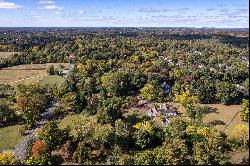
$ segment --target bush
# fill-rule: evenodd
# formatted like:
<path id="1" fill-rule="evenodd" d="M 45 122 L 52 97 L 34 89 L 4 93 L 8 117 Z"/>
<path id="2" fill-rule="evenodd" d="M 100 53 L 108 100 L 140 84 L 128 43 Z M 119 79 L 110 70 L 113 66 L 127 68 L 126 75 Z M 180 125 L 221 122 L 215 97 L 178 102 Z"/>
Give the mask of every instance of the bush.
<path id="1" fill-rule="evenodd" d="M 122 153 L 122 151 L 120 147 L 116 145 L 112 148 L 112 151 L 110 155 L 108 156 L 107 160 L 107 164 L 110 165 L 116 165 L 118 163 L 119 157 Z"/>
<path id="2" fill-rule="evenodd" d="M 36 140 L 33 145 L 32 148 L 32 157 L 36 158 L 34 159 L 39 159 L 42 155 L 47 153 L 48 151 L 46 146 L 43 141 L 39 140 Z"/>
<path id="3" fill-rule="evenodd" d="M 108 148 L 112 146 L 113 145 L 115 140 L 114 140 L 115 138 L 114 127 L 110 126 L 112 125 L 106 124 L 104 125 L 99 125 L 95 127 L 94 135 L 93 136 L 94 142 L 94 146 L 97 147 L 103 145 Z"/>
<path id="4" fill-rule="evenodd" d="M 193 143 L 193 155 L 194 163 L 200 165 L 223 165 L 228 164 L 228 159 L 226 153 L 225 154 L 226 141 L 225 137 L 214 129 L 209 127 L 198 127 L 196 131 L 198 136 L 201 139 L 196 139 Z"/>
<path id="5" fill-rule="evenodd" d="M 240 147 L 248 147 L 249 143 L 249 128 L 245 125 L 236 125 L 232 130 L 231 134 L 230 132 L 229 135 L 229 140 L 232 144 L 233 146 Z"/>
<path id="6" fill-rule="evenodd" d="M 83 142 L 79 142 L 77 146 L 77 148 L 73 155 L 72 161 L 75 163 L 79 163 L 80 164 L 85 162 L 89 160 L 87 159 L 90 159 L 90 148 L 86 146 L 87 145 Z"/>
<path id="7" fill-rule="evenodd" d="M 12 165 L 16 162 L 15 161 L 14 153 L 9 152 L 7 153 L 0 153 L 0 165 Z"/>
<path id="8" fill-rule="evenodd" d="M 127 146 L 131 145 L 132 141 L 132 135 L 130 127 L 120 119 L 119 119 L 115 121 L 115 143 L 123 147 L 129 147 Z"/>
<path id="9" fill-rule="evenodd" d="M 164 155 L 163 157 L 166 165 L 185 165 L 190 164 L 190 153 L 189 153 L 187 145 L 185 144 L 185 140 L 180 139 L 176 138 L 170 138 L 166 140 L 163 145 L 163 151 Z"/>
<path id="10" fill-rule="evenodd" d="M 55 75 L 55 70 L 54 65 L 50 65 L 47 70 L 47 73 L 50 75 Z"/>
<path id="11" fill-rule="evenodd" d="M 133 126 L 134 127 L 136 131 L 134 133 L 135 144 L 141 148 L 149 147 L 155 145 L 161 144 L 162 138 L 163 140 L 163 134 L 164 136 L 162 129 L 156 125 L 153 121 L 147 121 L 143 122 L 140 122 Z"/>
<path id="12" fill-rule="evenodd" d="M 10 108 L 10 105 L 5 102 L 1 102 L 0 100 L 0 123 L 3 124 L 8 124 L 14 121 L 15 119 L 16 121 L 17 114 L 16 116 L 15 110 Z"/>
<path id="13" fill-rule="evenodd" d="M 165 137 L 168 138 L 186 138 L 186 129 L 188 125 L 188 121 L 187 123 L 185 120 L 178 118 L 179 119 L 175 119 L 171 121 L 165 129 Z"/>
<path id="14" fill-rule="evenodd" d="M 242 107 L 240 111 L 240 116 L 243 121 L 249 121 L 249 100 L 243 99 Z"/>
<path id="15" fill-rule="evenodd" d="M 137 153 L 134 157 L 134 164 L 137 165 L 155 165 L 155 159 L 152 151 L 147 150 L 140 153 Z"/>

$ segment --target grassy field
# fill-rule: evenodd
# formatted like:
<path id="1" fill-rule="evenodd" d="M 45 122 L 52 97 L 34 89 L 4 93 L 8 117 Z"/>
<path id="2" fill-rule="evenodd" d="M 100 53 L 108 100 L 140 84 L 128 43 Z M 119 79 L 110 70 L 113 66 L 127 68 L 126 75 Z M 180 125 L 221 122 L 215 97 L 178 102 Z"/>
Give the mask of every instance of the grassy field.
<path id="1" fill-rule="evenodd" d="M 11 67 L 4 68 L 1 70 L 0 71 L 0 84 L 7 83 L 5 84 L 10 84 L 16 86 L 21 83 L 23 84 L 27 84 L 39 82 L 43 84 L 48 83 L 48 84 L 52 83 L 54 84 L 56 83 L 57 85 L 61 84 L 63 79 L 61 77 L 57 76 L 47 76 L 47 74 L 46 70 L 48 67 L 48 66 L 53 64 L 56 68 L 59 68 L 59 65 L 63 65 L 66 69 L 69 68 L 69 64 L 67 63 L 46 63 L 48 64 L 44 64 L 24 65 L 19 65 Z"/>
<path id="2" fill-rule="evenodd" d="M 228 106 L 221 104 L 201 104 L 201 106 L 207 107 L 207 111 L 204 116 L 204 122 L 213 125 L 217 130 L 221 131 L 230 132 L 233 127 L 239 124 L 243 124 L 248 126 L 250 124 L 247 122 L 245 122 L 240 119 L 239 112 L 241 108 L 241 105 L 232 105 Z M 179 104 L 174 103 L 170 103 L 170 105 L 174 106 L 179 109 L 177 111 L 183 115 L 184 115 L 184 109 L 181 107 L 179 107 Z"/>
<path id="3" fill-rule="evenodd" d="M 0 58 L 8 58 L 10 56 L 14 55 L 15 53 L 19 54 L 22 52 L 0 52 Z"/>
<path id="4" fill-rule="evenodd" d="M 45 77 L 39 81 L 37 82 L 42 85 L 48 84 L 51 85 L 55 85 L 60 86 L 63 82 L 65 79 L 64 77 L 56 75 L 49 75 Z"/>
<path id="5" fill-rule="evenodd" d="M 21 83 L 30 79 L 34 79 L 35 82 L 38 78 L 38 77 L 45 76 L 46 74 L 46 70 L 0 70 L 0 84 L 5 84 L 3 83 L 10 84 L 17 84 Z"/>
<path id="6" fill-rule="evenodd" d="M 8 150 L 14 148 L 15 148 L 15 146 L 25 137 L 21 135 L 19 131 L 23 126 L 17 125 L 13 125 L 15 126 L 10 126 L 2 128 L 0 128 L 0 150 Z"/>

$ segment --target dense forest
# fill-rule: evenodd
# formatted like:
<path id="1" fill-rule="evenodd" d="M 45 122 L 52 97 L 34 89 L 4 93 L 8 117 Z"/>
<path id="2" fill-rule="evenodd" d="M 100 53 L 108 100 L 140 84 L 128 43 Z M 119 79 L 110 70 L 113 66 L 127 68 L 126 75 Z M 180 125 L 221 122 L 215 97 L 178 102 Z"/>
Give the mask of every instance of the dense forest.
<path id="1" fill-rule="evenodd" d="M 58 101 L 59 105 L 54 111 L 52 120 L 41 128 L 36 138 L 31 145 L 28 159 L 24 164 L 55 164 L 66 162 L 85 164 L 115 164 L 130 165 L 151 164 L 155 165 L 204 164 L 230 164 L 228 158 L 228 152 L 235 148 L 248 148 L 248 137 L 244 126 L 234 130 L 240 132 L 228 135 L 203 122 L 203 117 L 205 110 L 200 104 L 242 104 L 241 116 L 243 121 L 248 121 L 249 115 L 248 103 L 249 91 L 249 43 L 248 29 L 182 28 L 0 28 L 0 52 L 22 52 L 9 57 L 0 57 L 0 69 L 23 64 L 70 63 L 71 67 L 64 81 L 61 86 L 20 85 L 15 89 L 9 85 L 0 85 L 0 96 L 2 100 L 0 104 L 1 119 L 0 123 L 5 126 L 17 123 L 25 124 L 26 129 L 32 129 L 39 117 L 49 105 L 51 100 Z M 184 108 L 186 117 L 173 119 L 168 125 L 159 124 L 150 118 L 133 114 L 128 116 L 124 114 L 132 107 L 136 107 L 142 99 L 150 103 L 160 103 L 177 102 Z M 60 128 L 58 121 L 70 114 L 79 115 L 77 119 L 68 124 L 66 128 Z M 58 68 L 50 66 L 47 74 L 54 75 L 59 75 Z M 53 152 L 60 152 L 60 159 Z"/>

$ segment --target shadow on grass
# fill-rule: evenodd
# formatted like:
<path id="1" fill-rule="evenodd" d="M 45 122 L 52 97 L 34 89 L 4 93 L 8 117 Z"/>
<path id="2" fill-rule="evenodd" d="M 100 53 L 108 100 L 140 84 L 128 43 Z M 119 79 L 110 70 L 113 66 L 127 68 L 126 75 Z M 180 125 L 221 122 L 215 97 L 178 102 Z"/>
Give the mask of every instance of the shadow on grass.
<path id="1" fill-rule="evenodd" d="M 225 125 L 225 122 L 224 122 L 220 120 L 214 120 L 211 122 L 209 122 L 209 125 L 215 126 L 218 125 Z"/>
<path id="2" fill-rule="evenodd" d="M 203 109 L 203 113 L 205 114 L 214 113 L 218 114 L 220 112 L 216 111 L 219 109 L 207 106 L 205 106 L 201 109 Z"/>

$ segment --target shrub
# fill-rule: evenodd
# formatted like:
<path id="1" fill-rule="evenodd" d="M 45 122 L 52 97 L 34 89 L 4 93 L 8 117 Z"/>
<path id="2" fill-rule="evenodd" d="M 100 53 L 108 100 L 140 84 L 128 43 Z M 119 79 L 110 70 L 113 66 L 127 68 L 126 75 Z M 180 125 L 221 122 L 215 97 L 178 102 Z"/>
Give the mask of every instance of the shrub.
<path id="1" fill-rule="evenodd" d="M 10 152 L 6 153 L 0 153 L 0 165 L 13 165 L 15 162 L 14 153 Z"/>
<path id="2" fill-rule="evenodd" d="M 140 122 L 133 126 L 134 127 L 136 131 L 134 133 L 135 144 L 141 148 L 149 147 L 150 146 L 160 144 L 163 138 L 163 132 L 161 128 L 157 126 L 156 125 L 153 121 L 146 121 L 144 122 Z"/>
<path id="3" fill-rule="evenodd" d="M 231 134 L 230 132 L 229 135 L 229 141 L 234 145 L 232 146 L 243 147 L 241 146 L 245 147 L 248 146 L 249 142 L 249 128 L 245 125 L 236 125 L 232 130 Z"/>
<path id="4" fill-rule="evenodd" d="M 219 144 L 214 144 L 214 145 L 207 143 L 198 142 L 196 143 L 195 143 L 193 148 L 194 154 L 193 153 L 194 160 L 196 165 L 224 165 L 228 164 L 228 159 L 226 155 L 226 154 L 221 151 L 220 146 L 217 145 Z"/>
<path id="5" fill-rule="evenodd" d="M 115 143 L 123 147 L 129 147 L 127 146 L 131 145 L 132 141 L 132 135 L 130 127 L 120 119 L 119 119 L 115 121 Z"/>
<path id="6" fill-rule="evenodd" d="M 165 164 L 170 165 L 177 165 L 190 164 L 190 153 L 189 153 L 187 145 L 185 144 L 185 140 L 184 140 L 177 138 L 171 138 L 166 140 L 163 145 L 163 150 L 164 156 L 163 156 L 165 163 Z"/>
<path id="7" fill-rule="evenodd" d="M 36 159 L 34 158 L 36 157 L 31 157 L 33 156 L 29 157 L 29 158 L 30 159 L 26 160 L 25 165 L 39 165 L 40 163 L 40 161 Z"/>
<path id="8" fill-rule="evenodd" d="M 137 153 L 134 157 L 134 164 L 137 165 L 155 165 L 155 159 L 152 151 L 147 150 L 140 153 Z"/>
<path id="9" fill-rule="evenodd" d="M 77 148 L 73 155 L 73 159 L 72 157 L 73 162 L 81 164 L 82 163 L 83 163 L 89 159 L 90 159 L 90 148 L 86 146 L 87 145 L 83 142 L 79 142 L 77 146 Z"/>
<path id="10" fill-rule="evenodd" d="M 122 151 L 120 147 L 116 145 L 112 148 L 112 151 L 110 155 L 108 156 L 107 160 L 107 164 L 110 165 L 116 165 L 118 163 L 119 157 L 122 153 Z"/>
<path id="11" fill-rule="evenodd" d="M 196 139 L 193 144 L 193 155 L 194 163 L 200 165 L 221 165 L 228 164 L 228 160 L 227 156 L 225 152 L 226 139 L 223 135 L 212 128 L 206 127 L 198 127 L 196 131 L 200 139 Z"/>
<path id="12" fill-rule="evenodd" d="M 94 141 L 94 146 L 97 147 L 101 145 L 103 145 L 108 148 L 112 146 L 113 145 L 115 140 L 114 139 L 115 136 L 114 131 L 114 127 L 110 126 L 112 125 L 106 124 L 105 125 L 101 125 L 95 126 L 95 129 L 93 137 Z"/>
<path id="13" fill-rule="evenodd" d="M 47 73 L 50 75 L 55 75 L 55 70 L 54 65 L 50 65 L 47 70 Z"/>
<path id="14" fill-rule="evenodd" d="M 15 110 L 10 108 L 10 105 L 5 102 L 1 102 L 0 100 L 0 123 L 3 124 L 7 124 L 12 122 L 16 119 L 17 115 L 16 116 Z"/>
<path id="15" fill-rule="evenodd" d="M 240 116 L 243 121 L 249 121 L 249 100 L 243 99 L 242 107 L 240 111 Z"/>
<path id="16" fill-rule="evenodd" d="M 171 121 L 165 129 L 165 137 L 168 138 L 186 138 L 186 129 L 188 125 L 188 121 L 187 123 L 185 120 L 178 118 L 179 119 L 175 119 Z"/>
<path id="17" fill-rule="evenodd" d="M 32 157 L 36 158 L 34 159 L 39 159 L 40 157 L 41 156 L 46 153 L 47 153 L 47 148 L 43 141 L 39 140 L 36 140 L 33 145 L 32 148 Z"/>

